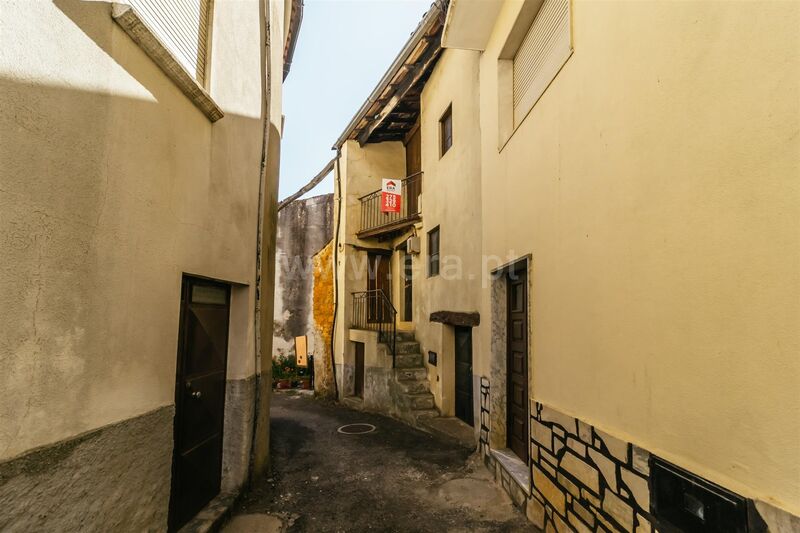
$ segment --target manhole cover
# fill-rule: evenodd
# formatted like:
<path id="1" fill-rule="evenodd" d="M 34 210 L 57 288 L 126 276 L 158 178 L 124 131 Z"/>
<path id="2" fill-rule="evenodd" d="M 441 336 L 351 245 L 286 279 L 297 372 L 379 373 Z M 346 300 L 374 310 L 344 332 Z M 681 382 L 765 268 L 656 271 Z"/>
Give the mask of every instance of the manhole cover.
<path id="1" fill-rule="evenodd" d="M 355 424 L 350 424 L 339 427 L 337 431 L 340 433 L 345 434 L 351 435 L 356 434 L 363 434 L 370 433 L 376 430 L 376 427 L 373 425 L 365 423 L 353 423 Z"/>

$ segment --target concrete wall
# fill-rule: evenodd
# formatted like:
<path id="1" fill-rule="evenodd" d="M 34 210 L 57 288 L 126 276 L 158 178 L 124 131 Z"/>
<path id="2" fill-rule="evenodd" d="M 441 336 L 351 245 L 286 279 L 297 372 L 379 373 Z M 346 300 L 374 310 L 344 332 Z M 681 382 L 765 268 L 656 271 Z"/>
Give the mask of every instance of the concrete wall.
<path id="1" fill-rule="evenodd" d="M 45 450 L 111 424 L 134 424 L 143 414 L 173 406 L 181 278 L 184 273 L 219 279 L 233 284 L 227 379 L 251 383 L 256 370 L 255 323 L 256 252 L 260 193 L 274 207 L 277 175 L 260 191 L 260 170 L 267 109 L 265 94 L 265 5 L 257 0 L 215 1 L 209 92 L 226 115 L 213 125 L 110 17 L 110 3 L 57 0 L 50 2 L 5 2 L 0 16 L 0 86 L 0 104 L 7 111 L 0 116 L 0 255 L 4 258 L 0 281 L 4 304 L 0 309 L 5 334 L 0 341 L 0 463 L 22 455 L 37 447 Z M 96 462 L 97 476 L 83 476 L 75 487 L 96 485 L 102 476 L 108 493 L 123 489 L 133 500 L 129 482 L 113 461 L 128 448 L 109 445 L 84 450 L 75 460 Z M 171 418 L 165 426 L 151 428 L 152 452 L 142 456 L 140 488 L 168 483 L 172 432 Z M 77 498 L 72 492 L 47 493 L 17 493 L 53 510 L 52 519 L 66 508 L 100 507 L 86 515 L 99 520 L 113 506 L 123 509 L 124 496 L 114 499 Z M 228 486 L 239 486 L 246 473 L 252 414 L 230 419 L 232 412 L 245 412 L 231 400 L 225 430 L 238 433 L 243 455 L 228 451 Z M 273 132 L 280 123 L 282 50 L 273 51 L 269 114 Z M 12 461 L 0 464 L 6 482 L 0 485 L 0 499 L 7 503 L 17 482 Z M 283 2 L 270 2 L 272 41 L 282 43 Z M 163 511 L 140 523 L 143 528 L 163 529 Z M 268 216 L 262 231 L 274 235 L 274 220 Z M 228 393 L 251 405 L 253 395 Z M 271 306 L 271 289 L 260 305 Z M 155 446 L 166 437 L 169 446 Z M 168 497 L 156 503 L 165 508 Z"/>
<path id="2" fill-rule="evenodd" d="M 313 301 L 315 267 L 312 258 L 331 241 L 333 234 L 333 193 L 290 203 L 280 211 L 278 217 L 277 238 L 274 320 L 273 349 L 272 356 L 295 355 L 295 337 L 307 336 L 309 353 L 314 354 L 325 348 L 317 345 L 317 340 Z"/>
<path id="3" fill-rule="evenodd" d="M 531 394 L 536 400 L 676 463 L 732 490 L 800 515 L 800 394 L 799 328 L 800 252 L 797 229 L 800 218 L 800 139 L 796 130 L 800 116 L 800 9 L 796 4 L 644 3 L 573 2 L 573 55 L 505 146 L 498 150 L 498 56 L 522 3 L 510 1 L 504 5 L 480 64 L 483 253 L 532 257 L 530 284 L 532 299 Z M 482 315 L 491 312 L 490 293 L 483 291 Z M 489 338 L 484 334 L 478 352 L 491 353 Z"/>

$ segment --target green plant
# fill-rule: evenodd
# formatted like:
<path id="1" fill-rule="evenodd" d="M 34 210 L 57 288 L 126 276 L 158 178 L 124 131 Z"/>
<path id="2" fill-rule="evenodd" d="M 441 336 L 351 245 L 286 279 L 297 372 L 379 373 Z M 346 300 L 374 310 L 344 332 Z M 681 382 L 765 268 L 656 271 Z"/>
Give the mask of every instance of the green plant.
<path id="1" fill-rule="evenodd" d="M 294 379 L 297 375 L 297 369 L 295 357 L 288 357 L 283 355 L 276 358 L 274 356 L 272 361 L 273 379 Z"/>

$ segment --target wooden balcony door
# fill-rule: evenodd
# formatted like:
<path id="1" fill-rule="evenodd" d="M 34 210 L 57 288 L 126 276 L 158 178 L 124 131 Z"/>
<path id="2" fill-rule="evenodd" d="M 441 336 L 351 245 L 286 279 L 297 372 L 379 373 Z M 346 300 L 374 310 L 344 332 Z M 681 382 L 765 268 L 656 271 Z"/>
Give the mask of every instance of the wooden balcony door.
<path id="1" fill-rule="evenodd" d="M 408 138 L 406 144 L 406 176 L 411 176 L 421 172 L 421 141 L 420 128 L 416 127 L 412 134 Z M 418 198 L 421 193 L 422 179 L 412 180 L 411 181 L 406 191 L 407 198 L 403 200 L 407 203 L 407 209 L 406 214 L 411 215 L 419 212 Z"/>
<path id="2" fill-rule="evenodd" d="M 368 272 L 367 291 L 373 291 L 381 290 L 391 303 L 391 255 L 369 252 L 368 255 Z M 383 301 L 378 295 L 371 293 L 368 299 L 368 320 L 373 323 L 378 322 L 383 322 L 391 317 L 385 316 Z"/>

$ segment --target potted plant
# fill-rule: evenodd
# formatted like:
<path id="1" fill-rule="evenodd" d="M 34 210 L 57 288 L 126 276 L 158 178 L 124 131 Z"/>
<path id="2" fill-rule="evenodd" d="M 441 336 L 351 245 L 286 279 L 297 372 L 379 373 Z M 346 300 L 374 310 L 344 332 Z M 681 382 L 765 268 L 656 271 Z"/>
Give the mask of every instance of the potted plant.
<path id="1" fill-rule="evenodd" d="M 273 383 L 275 388 L 282 390 L 291 388 L 292 384 L 293 370 L 290 365 L 288 358 L 284 356 L 281 356 L 277 358 L 273 358 L 272 364 L 273 368 Z"/>

